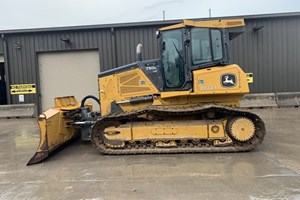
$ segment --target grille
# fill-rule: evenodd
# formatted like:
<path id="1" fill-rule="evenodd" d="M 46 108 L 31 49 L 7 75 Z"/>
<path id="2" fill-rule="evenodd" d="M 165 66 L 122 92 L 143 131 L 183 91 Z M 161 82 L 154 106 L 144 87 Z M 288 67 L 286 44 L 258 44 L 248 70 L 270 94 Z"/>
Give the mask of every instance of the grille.
<path id="1" fill-rule="evenodd" d="M 149 87 L 131 87 L 121 86 L 120 89 L 121 94 L 135 93 L 142 92 L 147 92 L 151 90 Z"/>
<path id="2" fill-rule="evenodd" d="M 127 82 L 126 82 L 122 85 L 127 86 L 139 86 L 139 83 L 140 77 L 138 76 L 132 79 Z"/>
<path id="3" fill-rule="evenodd" d="M 129 80 L 138 75 L 137 73 L 132 73 L 134 74 L 131 74 L 120 77 L 120 84 L 125 84 L 123 83 Z"/>

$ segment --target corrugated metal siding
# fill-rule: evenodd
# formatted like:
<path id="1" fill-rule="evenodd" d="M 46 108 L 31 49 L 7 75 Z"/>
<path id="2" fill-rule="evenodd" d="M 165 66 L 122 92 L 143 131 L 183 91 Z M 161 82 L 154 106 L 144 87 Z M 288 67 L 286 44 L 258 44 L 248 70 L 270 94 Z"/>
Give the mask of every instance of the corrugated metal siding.
<path id="1" fill-rule="evenodd" d="M 300 17 L 289 17 L 285 18 L 252 19 L 246 21 L 246 32 L 232 41 L 232 54 L 233 62 L 238 64 L 247 72 L 253 72 L 254 76 L 254 83 L 250 85 L 251 92 L 259 93 L 268 92 L 291 92 L 300 91 L 300 82 L 299 80 L 300 72 L 299 68 L 300 64 L 300 53 L 299 49 L 300 45 Z M 257 26 L 265 26 L 256 32 L 252 29 Z"/>
<path id="2" fill-rule="evenodd" d="M 155 34 L 159 27 L 140 27 L 136 28 L 126 28 L 118 29 L 115 34 L 116 38 L 117 60 L 117 66 L 119 66 L 127 64 L 135 61 L 136 59 L 136 47 L 139 43 L 143 44 L 143 59 L 151 59 L 158 58 L 159 56 L 159 50 L 158 45 L 159 47 L 158 41 Z"/>
<path id="3" fill-rule="evenodd" d="M 10 84 L 33 83 L 39 84 L 37 52 L 64 51 L 99 49 L 100 65 L 102 71 L 130 63 L 135 61 L 136 44 L 143 43 L 143 55 L 144 59 L 153 59 L 159 57 L 158 41 L 155 36 L 155 32 L 161 25 L 156 24 L 152 25 L 123 27 L 104 28 L 85 30 L 55 31 L 47 32 L 15 33 L 5 34 L 7 43 Z M 254 82 L 251 86 L 251 92 L 267 92 L 300 91 L 300 70 L 298 66 L 300 62 L 300 17 L 292 16 L 294 17 L 266 18 L 262 19 L 258 18 L 253 18 L 246 20 L 246 32 L 242 35 L 232 41 L 232 57 L 233 62 L 239 64 L 245 71 L 254 73 Z M 25 103 L 38 103 L 38 95 L 25 95 Z M 260 25 L 265 27 L 257 32 L 253 32 L 253 28 Z M 62 41 L 61 38 L 69 38 L 71 42 L 68 44 Z M 12 96 L 12 103 L 18 103 L 16 96 Z M 0 40 L 0 53 L 2 48 L 2 40 Z M 20 45 L 20 49 L 14 47 L 16 46 Z"/>
<path id="4" fill-rule="evenodd" d="M 74 31 L 66 32 L 57 32 L 22 34 L 14 34 L 6 36 L 8 52 L 9 65 L 10 71 L 9 75 L 10 79 L 10 84 L 37 83 L 40 81 L 38 79 L 37 52 L 63 51 L 82 50 L 99 49 L 101 72 L 112 68 L 130 63 L 135 61 L 135 48 L 138 43 L 142 43 L 144 46 L 144 59 L 152 59 L 158 57 L 158 42 L 155 36 L 155 32 L 158 28 L 149 26 L 149 27 L 110 29 Z M 25 95 L 25 102 L 36 103 L 37 101 L 37 96 L 33 95 Z M 18 103 L 18 99 L 17 96 L 12 96 L 12 103 Z M 63 38 L 70 38 L 70 44 L 66 43 L 61 40 Z M 17 45 L 21 48 L 16 48 Z"/>
<path id="5" fill-rule="evenodd" d="M 78 50 L 87 49 L 98 49 L 101 44 L 105 42 L 109 44 L 109 40 L 110 30 L 103 30 L 95 32 L 96 31 L 91 32 L 83 31 L 79 32 L 51 33 L 25 34 L 9 35 L 6 40 L 7 40 L 8 54 L 10 73 L 9 72 L 10 80 L 11 84 L 34 83 L 38 83 L 40 81 L 36 79 L 38 79 L 37 52 L 62 51 Z M 25 95 L 25 102 L 37 102 L 37 97 L 34 95 Z M 65 42 L 61 41 L 61 38 L 69 38 L 71 42 L 70 44 L 66 44 Z M 108 51 L 100 51 L 100 56 L 101 58 L 105 56 L 108 58 L 110 57 L 104 53 Z M 12 95 L 12 103 L 18 103 L 17 96 Z M 108 65 L 107 59 L 101 59 L 102 62 L 101 65 Z M 15 48 L 16 44 L 20 46 L 20 48 Z"/>
<path id="6" fill-rule="evenodd" d="M 20 35 L 18 36 L 7 36 L 6 38 L 8 51 L 9 69 L 9 74 L 10 84 L 35 83 L 36 83 L 36 76 L 35 59 L 35 55 L 33 43 L 33 36 L 28 36 Z M 35 102 L 35 95 L 25 95 L 25 102 Z M 18 103 L 17 99 L 17 95 L 11 95 L 12 103 Z M 15 45 L 20 45 L 20 49 L 15 48 Z"/>
<path id="7" fill-rule="evenodd" d="M 4 50 L 3 49 L 3 42 L 1 38 L 0 41 L 0 54 L 3 54 Z"/>

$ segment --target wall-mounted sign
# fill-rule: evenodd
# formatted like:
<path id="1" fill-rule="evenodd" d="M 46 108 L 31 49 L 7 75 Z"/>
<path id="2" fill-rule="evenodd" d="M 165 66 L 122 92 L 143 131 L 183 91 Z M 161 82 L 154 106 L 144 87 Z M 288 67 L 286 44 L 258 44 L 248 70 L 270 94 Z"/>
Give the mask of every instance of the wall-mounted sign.
<path id="1" fill-rule="evenodd" d="M 21 94 L 19 96 L 19 102 L 22 103 L 25 101 L 24 96 L 25 95 Z"/>
<path id="2" fill-rule="evenodd" d="M 34 84 L 17 84 L 15 85 L 10 85 L 10 91 L 11 95 L 24 94 L 35 94 L 36 92 L 36 85 Z"/>

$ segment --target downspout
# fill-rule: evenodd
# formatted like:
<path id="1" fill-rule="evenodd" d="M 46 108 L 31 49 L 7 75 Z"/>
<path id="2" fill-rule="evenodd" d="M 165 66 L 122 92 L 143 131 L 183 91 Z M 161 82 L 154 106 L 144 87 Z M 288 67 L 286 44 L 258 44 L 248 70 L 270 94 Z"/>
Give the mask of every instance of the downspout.
<path id="1" fill-rule="evenodd" d="M 7 97 L 7 103 L 10 104 L 11 104 L 10 86 L 9 66 L 8 53 L 7 48 L 7 44 L 4 34 L 1 34 L 2 41 L 3 41 L 4 57 L 4 62 L 5 78 L 6 85 Z"/>
<path id="2" fill-rule="evenodd" d="M 114 27 L 111 27 L 111 34 L 112 50 L 112 63 L 113 67 L 117 67 L 117 49 L 116 45 L 117 47 L 116 40 L 116 35 Z"/>

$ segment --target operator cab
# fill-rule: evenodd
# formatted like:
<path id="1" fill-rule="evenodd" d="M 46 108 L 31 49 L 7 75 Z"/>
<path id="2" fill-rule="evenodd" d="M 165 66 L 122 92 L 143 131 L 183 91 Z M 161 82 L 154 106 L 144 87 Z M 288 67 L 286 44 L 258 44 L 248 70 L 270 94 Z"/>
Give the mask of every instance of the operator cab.
<path id="1" fill-rule="evenodd" d="M 217 66 L 225 66 L 230 63 L 229 50 L 229 41 L 243 33 L 244 21 L 243 19 L 234 19 L 232 20 L 222 20 L 200 21 L 195 22 L 184 19 L 182 23 L 162 28 L 157 31 L 157 36 L 160 40 L 160 48 L 161 58 L 152 60 L 142 60 L 141 47 L 142 47 L 141 43 L 137 47 L 137 61 L 133 63 L 112 69 L 102 72 L 98 76 L 98 78 L 129 71 L 138 68 L 142 70 L 159 92 L 168 91 L 185 91 L 193 89 L 193 71 L 195 70 Z"/>
<path id="2" fill-rule="evenodd" d="M 158 31 L 156 36 L 160 38 L 161 50 L 161 63 L 163 70 L 165 91 L 182 90 L 188 90 L 192 88 L 192 71 L 198 69 L 207 68 L 215 66 L 225 66 L 230 63 L 229 50 L 229 41 L 243 32 L 244 20 L 221 20 L 206 22 L 195 22 L 184 19 L 183 23 L 163 28 Z"/>

